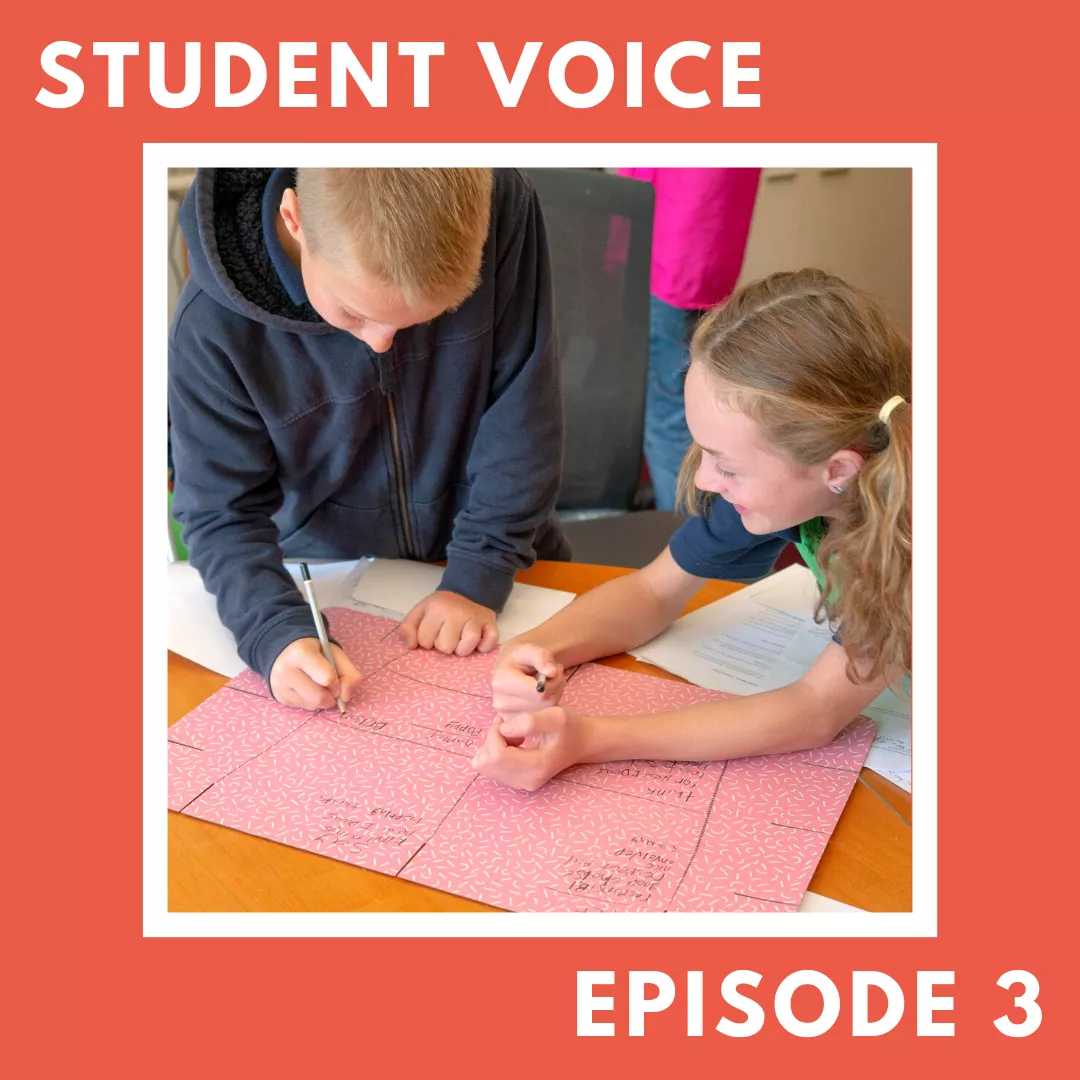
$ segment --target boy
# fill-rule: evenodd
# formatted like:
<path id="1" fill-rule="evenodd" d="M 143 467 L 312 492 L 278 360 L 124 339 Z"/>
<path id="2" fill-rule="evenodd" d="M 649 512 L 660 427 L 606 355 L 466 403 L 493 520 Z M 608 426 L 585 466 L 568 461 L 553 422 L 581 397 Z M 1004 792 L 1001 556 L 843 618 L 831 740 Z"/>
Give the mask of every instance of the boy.
<path id="1" fill-rule="evenodd" d="M 464 655 L 496 645 L 495 613 L 505 604 L 515 572 L 539 558 L 570 557 L 554 512 L 561 477 L 562 421 L 549 266 L 543 222 L 535 193 L 517 171 L 477 169 L 200 169 L 180 213 L 192 267 L 169 333 L 169 401 L 175 516 L 184 528 L 184 542 L 245 662 L 266 677 L 281 703 L 318 710 L 350 697 L 362 678 L 341 649 L 333 645 L 338 679 L 322 655 L 307 607 L 283 565 L 283 555 L 317 558 L 396 557 L 448 560 L 439 589 L 407 614 L 400 631 L 409 644 Z"/>

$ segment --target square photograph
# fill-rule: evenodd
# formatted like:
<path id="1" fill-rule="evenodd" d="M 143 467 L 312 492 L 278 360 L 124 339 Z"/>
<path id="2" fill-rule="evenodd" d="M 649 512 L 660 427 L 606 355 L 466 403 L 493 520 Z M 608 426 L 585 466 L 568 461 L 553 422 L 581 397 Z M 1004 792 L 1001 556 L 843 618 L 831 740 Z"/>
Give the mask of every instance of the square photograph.
<path id="1" fill-rule="evenodd" d="M 495 168 L 433 162 L 429 165 L 168 167 L 167 294 L 167 490 L 168 912 L 423 912 L 820 914 L 912 912 L 912 169 L 869 165 L 637 167 L 606 164 Z"/>

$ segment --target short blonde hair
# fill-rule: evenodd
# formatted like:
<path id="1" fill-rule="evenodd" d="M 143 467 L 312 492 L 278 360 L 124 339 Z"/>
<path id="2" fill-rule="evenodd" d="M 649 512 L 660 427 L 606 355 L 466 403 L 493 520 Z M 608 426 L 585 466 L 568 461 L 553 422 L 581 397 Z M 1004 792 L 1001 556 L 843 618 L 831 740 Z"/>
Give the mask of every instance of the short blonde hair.
<path id="1" fill-rule="evenodd" d="M 491 169 L 438 168 L 298 168 L 296 189 L 307 248 L 344 272 L 368 272 L 399 291 L 407 302 L 439 301 L 455 307 L 474 291 L 479 281 L 483 249 L 488 233 L 493 179 Z"/>

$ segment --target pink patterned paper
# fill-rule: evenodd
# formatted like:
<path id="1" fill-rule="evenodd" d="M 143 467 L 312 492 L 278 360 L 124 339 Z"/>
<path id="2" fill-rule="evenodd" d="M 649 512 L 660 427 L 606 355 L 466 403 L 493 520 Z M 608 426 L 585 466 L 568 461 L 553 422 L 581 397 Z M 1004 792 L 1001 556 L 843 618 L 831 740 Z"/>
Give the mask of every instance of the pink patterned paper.
<path id="1" fill-rule="evenodd" d="M 169 776 L 169 809 L 180 810 L 207 788 L 293 732 L 305 721 L 305 715 L 294 710 L 285 709 L 272 700 L 225 687 L 168 730 Z"/>
<path id="2" fill-rule="evenodd" d="M 232 679 L 226 684 L 227 688 L 270 699 L 271 694 L 266 682 L 263 678 L 251 669 L 247 669 Z"/>
<path id="3" fill-rule="evenodd" d="M 853 786 L 876 729 L 861 717 L 828 746 L 811 752 L 713 762 L 641 760 L 573 766 L 535 793 L 518 792 L 477 776 L 468 765 L 494 717 L 489 690 L 495 655 L 460 658 L 401 647 L 394 622 L 345 609 L 327 611 L 334 635 L 365 674 L 365 682 L 342 717 L 335 709 L 311 714 L 277 705 L 260 676 L 245 672 L 169 730 L 169 807 L 200 818 L 508 909 L 538 911 L 795 911 Z M 727 696 L 691 685 L 586 663 L 571 675 L 562 701 L 585 713 L 628 716 L 675 709 Z"/>
<path id="4" fill-rule="evenodd" d="M 631 673 L 597 664 L 586 664 L 572 674 L 560 702 L 586 715 L 637 715 L 681 709 L 705 701 L 722 699 L 728 695 L 680 681 Z"/>
<path id="5" fill-rule="evenodd" d="M 613 797 L 584 785 L 556 780 L 535 793 L 519 793 L 478 777 L 434 838 L 401 876 L 446 891 L 458 892 L 499 907 L 531 911 L 663 911 L 677 888 L 679 875 L 692 852 L 701 828 L 698 815 L 633 797 Z"/>
<path id="6" fill-rule="evenodd" d="M 407 652 L 392 661 L 389 668 L 399 674 L 429 684 L 448 688 L 490 700 L 492 677 L 497 656 L 496 650 L 485 654 L 475 653 L 467 657 L 448 656 L 435 651 L 418 648 Z"/>
<path id="7" fill-rule="evenodd" d="M 496 718 L 490 699 L 450 690 L 398 674 L 397 664 L 383 670 L 364 683 L 347 707 L 347 721 L 356 716 L 364 717 L 385 735 L 437 748 L 470 760 L 483 741 L 487 726 Z"/>
<path id="8" fill-rule="evenodd" d="M 387 738 L 372 730 L 346 726 L 324 713 L 312 717 L 292 734 L 206 791 L 185 811 L 207 820 L 389 874 L 397 874 L 431 837 L 474 777 L 467 761 L 415 743 Z"/>
<path id="9" fill-rule="evenodd" d="M 366 615 L 358 619 L 358 613 L 346 609 L 330 608 L 324 612 L 332 635 L 366 677 L 372 675 L 395 659 L 409 652 L 408 647 L 397 637 L 398 621 Z"/>

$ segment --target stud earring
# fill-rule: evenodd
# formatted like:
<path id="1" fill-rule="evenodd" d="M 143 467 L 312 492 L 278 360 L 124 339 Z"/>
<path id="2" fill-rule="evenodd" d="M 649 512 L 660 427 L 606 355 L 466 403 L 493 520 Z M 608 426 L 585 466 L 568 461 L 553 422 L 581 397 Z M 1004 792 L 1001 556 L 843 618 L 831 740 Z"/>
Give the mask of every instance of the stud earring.
<path id="1" fill-rule="evenodd" d="M 831 491 L 836 494 L 842 494 L 844 490 L 842 486 L 837 485 L 835 486 L 830 486 Z"/>

